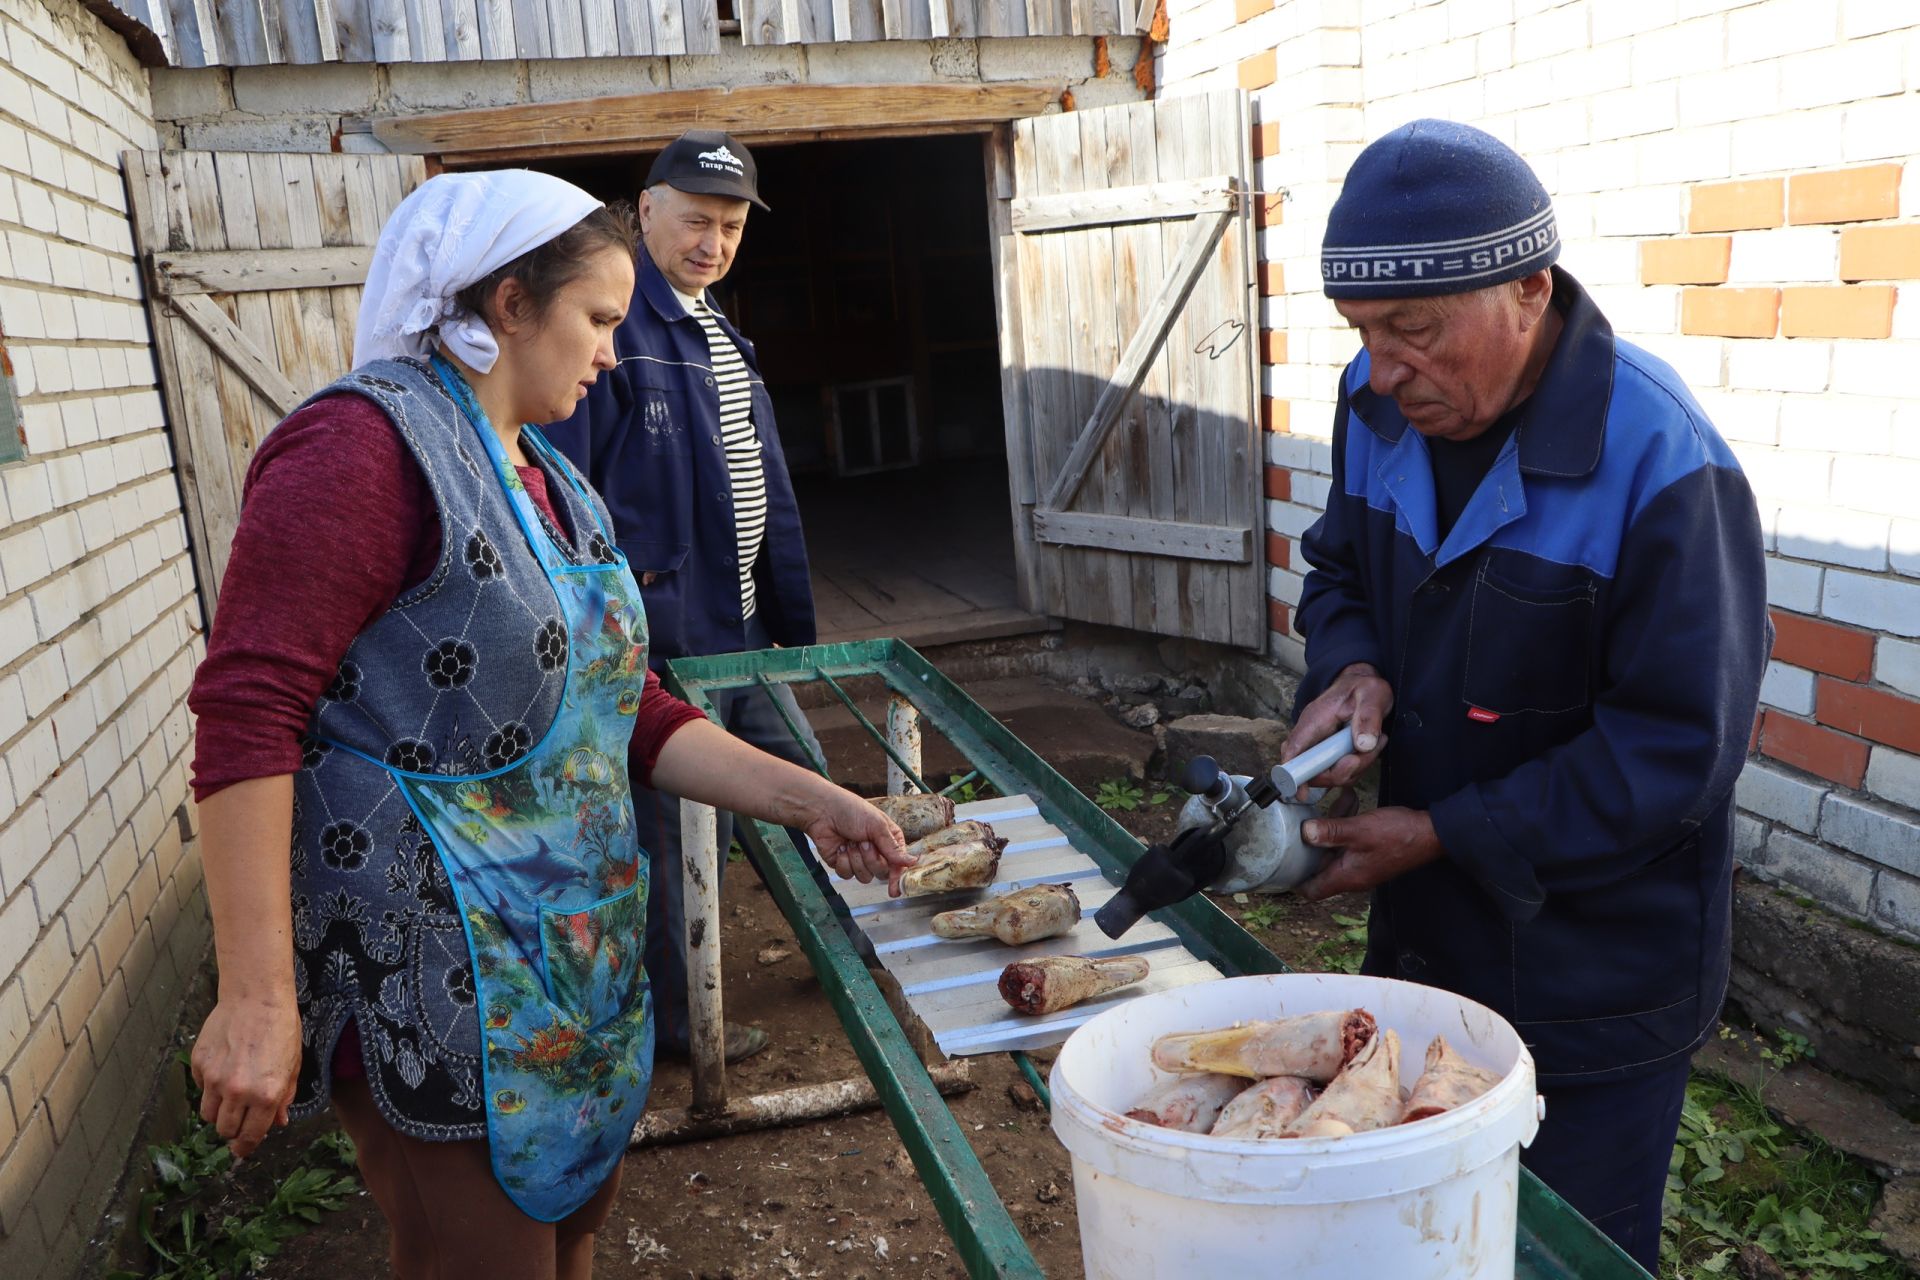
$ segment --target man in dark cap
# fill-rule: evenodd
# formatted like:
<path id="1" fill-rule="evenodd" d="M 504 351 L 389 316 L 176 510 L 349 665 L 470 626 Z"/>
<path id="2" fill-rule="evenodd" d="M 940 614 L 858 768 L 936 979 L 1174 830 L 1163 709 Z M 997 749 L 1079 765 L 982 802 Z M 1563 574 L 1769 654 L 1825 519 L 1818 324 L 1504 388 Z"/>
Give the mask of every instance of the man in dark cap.
<path id="1" fill-rule="evenodd" d="M 1547 1118 L 1524 1162 L 1650 1270 L 1658 1261 L 1662 1197 L 1691 1055 L 1715 1027 L 1729 972 L 1732 788 L 1744 761 L 1770 638 L 1756 503 L 1736 460 L 1671 367 L 1615 335 L 1585 290 L 1560 267 L 1552 202 L 1524 160 L 1490 135 L 1456 123 L 1421 119 L 1380 138 L 1357 157 L 1329 219 L 1322 252 L 1323 287 L 1361 342 L 1339 385 L 1328 509 L 1301 541 L 1309 565 L 1298 612 L 1307 660 L 1288 757 L 1351 722 L 1357 748 L 1322 779 L 1344 785 L 1381 760 L 1379 808 L 1306 823 L 1305 838 L 1332 853 L 1306 896 L 1372 890 L 1366 973 L 1435 985 L 1478 1000 L 1512 1021 L 1535 1055 Z"/>
<path id="2" fill-rule="evenodd" d="M 757 171 L 749 150 L 724 132 L 692 131 L 665 147 L 652 166 L 637 204 L 642 238 L 634 297 L 614 341 L 621 364 L 597 380 L 570 420 L 550 428 L 550 438 L 580 466 L 609 505 L 618 542 L 642 588 L 655 671 L 673 658 L 813 643 L 816 622 L 800 521 L 771 406 L 753 350 L 706 294 L 731 268 L 751 207 L 768 208 L 757 191 Z M 645 956 L 663 1053 L 685 1055 L 689 1040 L 679 802 L 645 787 L 652 760 L 631 761 L 639 839 L 653 859 Z M 807 722 L 784 685 L 771 694 L 757 690 L 715 693 L 714 702 L 723 727 L 764 750 L 808 766 L 780 711 L 812 742 Z M 762 1029 L 729 1022 L 724 1041 L 729 1062 L 752 1055 L 768 1044 Z M 731 842 L 732 815 L 718 814 L 718 845 L 723 852 Z"/>

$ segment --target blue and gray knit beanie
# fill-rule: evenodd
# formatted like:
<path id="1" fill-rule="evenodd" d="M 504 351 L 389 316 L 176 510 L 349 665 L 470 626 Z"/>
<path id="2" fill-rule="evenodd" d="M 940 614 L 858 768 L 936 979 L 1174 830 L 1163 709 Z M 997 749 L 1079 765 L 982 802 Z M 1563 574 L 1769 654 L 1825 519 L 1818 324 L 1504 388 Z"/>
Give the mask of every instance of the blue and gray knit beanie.
<path id="1" fill-rule="evenodd" d="M 1392 131 L 1365 148 L 1355 161 L 1329 217 L 1322 250 L 1323 291 L 1333 299 L 1397 298 L 1462 293 L 1524 277 L 1550 266 L 1561 248 L 1549 195 L 1525 161 L 1505 144 L 1479 129 L 1446 120 L 1419 119 Z"/>

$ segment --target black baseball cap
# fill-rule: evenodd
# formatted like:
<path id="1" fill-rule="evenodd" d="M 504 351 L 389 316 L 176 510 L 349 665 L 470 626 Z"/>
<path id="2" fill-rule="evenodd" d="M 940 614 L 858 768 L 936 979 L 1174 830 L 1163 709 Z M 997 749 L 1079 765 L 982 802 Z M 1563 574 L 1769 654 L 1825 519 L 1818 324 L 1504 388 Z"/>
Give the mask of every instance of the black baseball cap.
<path id="1" fill-rule="evenodd" d="M 757 169 L 748 149 L 723 131 L 695 130 L 686 133 L 663 149 L 649 170 L 645 185 L 650 187 L 663 182 L 679 190 L 691 193 L 721 195 L 747 200 L 764 210 L 770 209 L 757 193 Z"/>

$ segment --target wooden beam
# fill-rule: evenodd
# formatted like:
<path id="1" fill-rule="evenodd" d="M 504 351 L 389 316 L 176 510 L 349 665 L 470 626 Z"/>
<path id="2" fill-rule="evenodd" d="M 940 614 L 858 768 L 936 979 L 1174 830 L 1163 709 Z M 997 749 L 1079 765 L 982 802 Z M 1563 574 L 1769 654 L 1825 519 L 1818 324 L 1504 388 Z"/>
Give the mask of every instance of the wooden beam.
<path id="1" fill-rule="evenodd" d="M 1235 179 L 1224 175 L 1201 180 L 1144 184 L 1015 199 L 1012 203 L 1012 227 L 1021 233 L 1166 220 L 1233 209 L 1237 198 Z"/>
<path id="2" fill-rule="evenodd" d="M 207 341 L 213 351 L 235 369 L 245 381 L 283 416 L 291 414 L 304 398 L 282 372 L 263 356 L 244 332 L 203 293 L 176 298 L 172 304 L 174 310 Z"/>
<path id="3" fill-rule="evenodd" d="M 1058 85 L 1018 82 L 1001 84 L 770 85 L 674 91 L 564 102 L 524 104 L 374 120 L 373 135 L 395 151 L 478 157 L 501 153 L 612 153 L 657 148 L 691 128 L 722 129 L 742 139 L 778 140 L 782 135 L 880 127 L 905 132 L 925 132 L 921 126 L 970 125 L 977 128 L 1044 112 L 1058 97 Z"/>
<path id="4" fill-rule="evenodd" d="M 153 277 L 156 291 L 164 296 L 364 285 L 372 254 L 370 247 L 347 246 L 341 247 L 274 250 L 163 252 L 153 256 Z"/>
<path id="5" fill-rule="evenodd" d="M 996 125 L 990 122 L 967 122 L 950 124 L 871 125 L 845 128 L 757 133 L 750 129 L 729 130 L 731 136 L 750 147 L 816 142 L 857 141 L 891 138 L 920 138 L 938 135 L 987 135 Z M 585 143 L 566 146 L 534 146 L 485 151 L 443 153 L 436 157 L 447 170 L 497 167 L 504 163 L 520 163 L 569 158 L 595 158 L 656 150 L 663 144 L 659 138 L 625 143 Z"/>
<path id="6" fill-rule="evenodd" d="M 1116 370 L 1100 394 L 1089 420 L 1038 506 L 1058 513 L 1071 504 L 1125 405 L 1144 379 L 1148 366 L 1162 345 L 1234 214 L 1231 208 L 1195 218 L 1180 256 L 1119 359 Z"/>
<path id="7" fill-rule="evenodd" d="M 1239 528 L 1094 513 L 1066 512 L 1035 509 L 1033 515 L 1035 534 L 1040 541 L 1056 545 L 1082 546 L 1200 560 L 1245 564 L 1252 559 L 1253 529 Z"/>

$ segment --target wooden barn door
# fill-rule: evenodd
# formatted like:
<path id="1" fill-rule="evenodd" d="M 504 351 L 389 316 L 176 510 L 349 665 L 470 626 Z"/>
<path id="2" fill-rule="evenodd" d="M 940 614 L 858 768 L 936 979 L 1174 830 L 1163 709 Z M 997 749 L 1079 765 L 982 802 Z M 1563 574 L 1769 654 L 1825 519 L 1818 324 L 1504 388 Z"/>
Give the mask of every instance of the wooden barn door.
<path id="1" fill-rule="evenodd" d="M 380 228 L 393 209 L 426 176 L 422 157 L 169 151 L 123 154 L 139 256 L 145 273 L 150 317 L 195 562 L 206 605 L 212 610 L 229 554 L 245 473 L 262 437 L 306 397 L 350 368 L 361 288 Z"/>
<path id="2" fill-rule="evenodd" d="M 1245 95 L 1233 90 L 1027 119 L 1013 125 L 1010 156 L 999 157 L 1001 234 L 1003 378 L 1022 566 L 1033 608 L 1075 619 L 1260 649 L 1267 636 L 1257 404 L 1257 318 L 1251 271 L 1250 130 Z"/>

